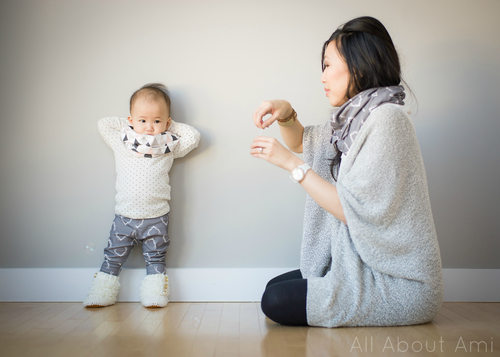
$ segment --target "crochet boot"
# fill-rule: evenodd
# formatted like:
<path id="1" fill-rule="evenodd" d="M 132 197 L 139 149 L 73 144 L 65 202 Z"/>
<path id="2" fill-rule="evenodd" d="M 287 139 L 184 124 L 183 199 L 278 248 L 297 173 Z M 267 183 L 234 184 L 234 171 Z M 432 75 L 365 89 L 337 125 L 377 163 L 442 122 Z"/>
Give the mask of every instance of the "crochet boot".
<path id="1" fill-rule="evenodd" d="M 140 297 L 142 305 L 146 307 L 162 307 L 166 306 L 169 301 L 168 298 L 169 291 L 168 276 L 165 274 L 154 274 L 150 275 L 146 275 L 141 284 L 140 289 Z"/>
<path id="2" fill-rule="evenodd" d="M 120 285 L 118 277 L 113 275 L 108 274 L 101 272 L 99 272 L 94 275 L 94 279 L 93 281 L 87 297 L 83 302 L 84 306 L 89 307 L 102 307 L 112 305 L 116 302 L 116 299 Z"/>

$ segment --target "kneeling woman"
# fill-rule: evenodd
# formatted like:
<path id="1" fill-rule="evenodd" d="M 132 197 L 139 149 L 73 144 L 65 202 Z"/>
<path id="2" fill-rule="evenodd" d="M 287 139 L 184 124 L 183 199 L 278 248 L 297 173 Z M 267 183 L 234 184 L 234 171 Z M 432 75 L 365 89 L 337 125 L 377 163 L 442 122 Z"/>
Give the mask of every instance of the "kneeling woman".
<path id="1" fill-rule="evenodd" d="M 324 45 L 322 61 L 323 73 L 321 78 L 330 104 L 337 109 L 329 122 L 319 126 L 302 127 L 290 103 L 283 100 L 265 101 L 254 113 L 253 119 L 257 127 L 264 128 L 277 121 L 287 149 L 274 138 L 259 136 L 252 143 L 251 154 L 289 171 L 293 178 L 307 191 L 300 269 L 277 277 L 269 282 L 262 298 L 262 309 L 269 318 L 281 324 L 333 327 L 342 326 L 388 326 L 426 323 L 435 316 L 442 302 L 442 278 L 440 254 L 431 210 L 423 161 L 413 125 L 402 106 L 405 97 L 398 55 L 386 28 L 377 20 L 369 16 L 350 21 L 336 30 Z M 292 154 L 304 152 L 304 161 Z M 262 121 L 270 113 L 271 118 Z"/>

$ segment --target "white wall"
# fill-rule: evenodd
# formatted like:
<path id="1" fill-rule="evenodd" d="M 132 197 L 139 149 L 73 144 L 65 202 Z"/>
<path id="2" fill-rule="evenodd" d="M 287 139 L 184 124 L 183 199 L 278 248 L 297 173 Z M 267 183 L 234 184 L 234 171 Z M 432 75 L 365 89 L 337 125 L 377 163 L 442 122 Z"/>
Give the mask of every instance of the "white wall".
<path id="1" fill-rule="evenodd" d="M 298 266 L 305 193 L 290 181 L 286 172 L 249 156 L 249 145 L 258 132 L 251 122 L 252 113 L 264 99 L 283 98 L 292 102 L 304 126 L 326 122 L 330 109 L 320 81 L 320 47 L 339 24 L 361 15 L 375 16 L 386 25 L 403 58 L 405 78 L 418 99 L 418 111 L 414 118 L 428 173 L 429 186 L 444 267 L 498 269 L 500 245 L 498 224 L 500 195 L 498 187 L 500 140 L 500 89 L 500 2 L 496 1 L 323 1 L 110 1 L 4 1 L 0 3 L 0 185 L 1 268 L 99 268 L 114 210 L 114 166 L 112 152 L 101 140 L 95 123 L 103 116 L 127 116 L 130 93 L 147 82 L 160 81 L 169 86 L 173 99 L 172 118 L 197 127 L 202 135 L 201 146 L 185 158 L 176 161 L 171 172 L 172 204 L 170 234 L 172 241 L 167 257 L 168 268 L 285 268 Z M 126 266 L 132 269 L 144 267 L 139 248 L 134 251 Z M 84 248 L 90 242 L 97 250 L 92 253 Z M 278 128 L 271 128 L 268 135 L 279 135 Z"/>

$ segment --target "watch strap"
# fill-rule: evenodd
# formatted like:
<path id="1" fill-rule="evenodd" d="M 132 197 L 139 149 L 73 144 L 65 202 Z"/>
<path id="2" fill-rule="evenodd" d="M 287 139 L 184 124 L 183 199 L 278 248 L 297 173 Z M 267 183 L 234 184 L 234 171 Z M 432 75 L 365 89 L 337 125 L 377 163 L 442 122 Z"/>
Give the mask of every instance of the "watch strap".
<path id="1" fill-rule="evenodd" d="M 304 176 L 307 172 L 307 171 L 311 169 L 311 166 L 309 164 L 305 163 L 304 164 L 297 166 L 300 168 L 301 168 L 304 173 Z"/>

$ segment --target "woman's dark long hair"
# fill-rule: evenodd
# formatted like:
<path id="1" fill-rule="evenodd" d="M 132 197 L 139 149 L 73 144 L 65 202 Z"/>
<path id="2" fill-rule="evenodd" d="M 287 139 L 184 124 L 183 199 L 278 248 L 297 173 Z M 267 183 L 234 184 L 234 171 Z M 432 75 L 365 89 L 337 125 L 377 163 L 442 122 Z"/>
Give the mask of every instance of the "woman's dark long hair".
<path id="1" fill-rule="evenodd" d="M 322 54 L 322 70 L 324 70 L 324 57 L 327 46 L 332 42 L 336 45 L 338 52 L 345 61 L 347 65 L 350 77 L 346 93 L 348 99 L 365 90 L 372 88 L 399 85 L 402 81 L 399 57 L 388 31 L 380 21 L 372 17 L 359 17 L 348 22 L 338 28 L 323 45 Z M 330 169 L 333 179 L 337 179 L 342 154 L 335 143 L 337 154 L 331 161 Z"/>

